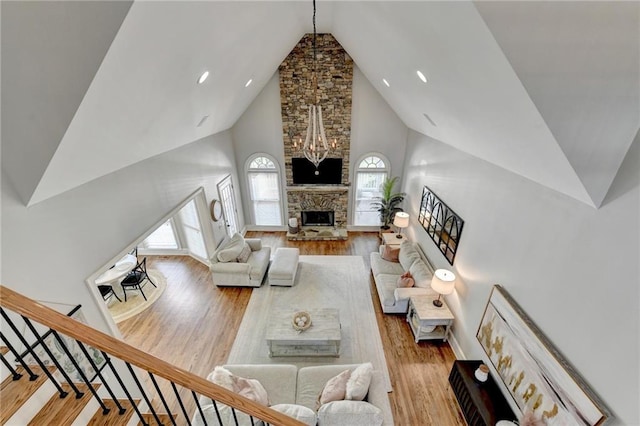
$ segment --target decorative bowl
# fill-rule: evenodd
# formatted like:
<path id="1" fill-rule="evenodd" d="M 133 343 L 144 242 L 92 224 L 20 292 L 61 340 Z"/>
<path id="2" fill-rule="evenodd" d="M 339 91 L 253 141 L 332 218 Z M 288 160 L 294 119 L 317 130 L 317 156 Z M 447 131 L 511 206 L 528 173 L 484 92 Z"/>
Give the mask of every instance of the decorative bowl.
<path id="1" fill-rule="evenodd" d="M 295 330 L 300 331 L 304 331 L 308 329 L 311 325 L 312 321 L 309 313 L 305 311 L 298 311 L 293 314 L 292 321 L 292 325 Z"/>

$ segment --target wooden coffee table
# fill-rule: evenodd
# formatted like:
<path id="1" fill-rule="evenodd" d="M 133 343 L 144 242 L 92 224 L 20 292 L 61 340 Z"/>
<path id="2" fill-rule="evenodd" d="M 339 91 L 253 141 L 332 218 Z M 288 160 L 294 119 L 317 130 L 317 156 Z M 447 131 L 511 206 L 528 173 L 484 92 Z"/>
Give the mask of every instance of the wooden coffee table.
<path id="1" fill-rule="evenodd" d="M 339 317 L 339 313 L 337 309 L 325 308 L 327 309 L 312 309 L 306 310 L 310 315 L 312 323 L 311 327 L 305 331 L 299 332 L 292 327 L 292 317 L 296 310 L 288 309 L 278 309 L 272 310 L 267 323 L 266 332 L 266 340 L 269 350 L 269 357 L 302 356 L 330 356 L 339 357 L 341 338 L 341 327 Z"/>

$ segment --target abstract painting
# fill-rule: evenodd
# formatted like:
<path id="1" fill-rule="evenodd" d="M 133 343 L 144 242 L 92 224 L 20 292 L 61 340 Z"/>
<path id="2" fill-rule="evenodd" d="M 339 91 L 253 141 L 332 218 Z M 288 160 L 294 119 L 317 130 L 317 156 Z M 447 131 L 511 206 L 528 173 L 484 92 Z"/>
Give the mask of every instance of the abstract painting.
<path id="1" fill-rule="evenodd" d="M 493 288 L 476 336 L 488 358 L 493 373 L 497 380 L 502 382 L 520 412 L 521 416 L 528 413 L 548 425 L 601 425 L 611 418 L 610 413 L 585 382 L 553 346 L 515 301 L 500 285 Z"/>

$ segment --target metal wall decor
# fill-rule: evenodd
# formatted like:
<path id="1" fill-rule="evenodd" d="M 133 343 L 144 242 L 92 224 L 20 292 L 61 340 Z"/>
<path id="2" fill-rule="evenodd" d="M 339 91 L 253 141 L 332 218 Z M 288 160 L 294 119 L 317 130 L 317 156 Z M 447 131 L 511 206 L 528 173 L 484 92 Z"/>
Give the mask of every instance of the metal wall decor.
<path id="1" fill-rule="evenodd" d="M 443 202 L 426 186 L 424 186 L 420 206 L 418 221 L 438 247 L 450 264 L 453 265 L 461 234 L 463 228 L 464 222 L 458 215 Z"/>

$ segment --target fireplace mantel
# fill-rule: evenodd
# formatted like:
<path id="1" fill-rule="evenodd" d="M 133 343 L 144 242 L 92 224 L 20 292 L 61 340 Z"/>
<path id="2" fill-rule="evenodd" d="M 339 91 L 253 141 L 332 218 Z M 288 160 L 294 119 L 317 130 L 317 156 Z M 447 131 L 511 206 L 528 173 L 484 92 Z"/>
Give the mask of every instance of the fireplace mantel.
<path id="1" fill-rule="evenodd" d="M 294 186 L 287 186 L 286 189 L 289 192 L 347 192 L 349 189 L 349 185 L 296 185 Z"/>

